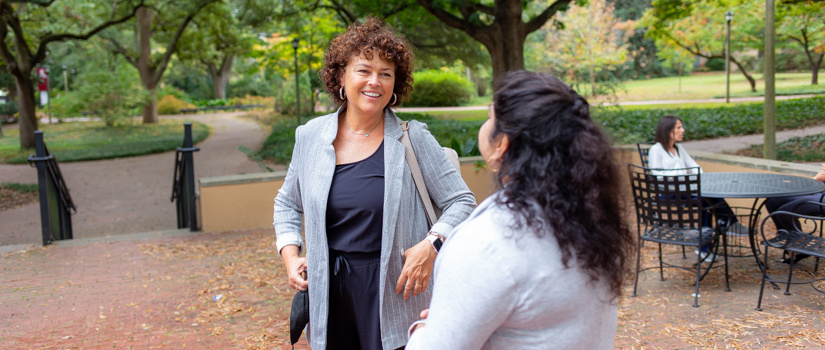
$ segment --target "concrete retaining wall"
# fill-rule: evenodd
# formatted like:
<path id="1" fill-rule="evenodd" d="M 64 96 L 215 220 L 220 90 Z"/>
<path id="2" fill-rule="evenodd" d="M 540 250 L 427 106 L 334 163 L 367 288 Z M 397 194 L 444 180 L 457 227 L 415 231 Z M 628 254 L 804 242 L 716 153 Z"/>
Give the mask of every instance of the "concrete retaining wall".
<path id="1" fill-rule="evenodd" d="M 199 178 L 200 191 L 199 196 L 201 225 L 203 232 L 210 232 L 272 227 L 273 202 L 278 190 L 282 186 L 286 171 L 281 172 L 235 175 L 205 178 Z M 817 173 L 820 169 L 819 165 L 800 164 L 696 151 L 690 153 L 706 172 L 775 172 L 810 177 Z M 478 167 L 484 160 L 480 157 L 461 158 L 462 176 L 479 203 L 489 196 L 494 190 L 491 173 L 484 167 Z M 635 145 L 622 147 L 618 156 L 620 164 L 631 163 L 640 164 L 637 151 Z M 742 206 L 749 207 L 754 201 L 750 199 L 733 199 L 728 202 L 733 206 Z"/>
<path id="2" fill-rule="evenodd" d="M 280 172 L 248 174 L 203 178 L 199 179 L 200 191 L 199 196 L 201 225 L 202 231 L 209 232 L 272 227 L 272 220 L 274 199 L 283 182 L 286 172 Z M 478 203 L 493 193 L 493 184 L 491 173 L 484 167 L 477 167 L 478 162 L 483 162 L 482 157 L 469 157 L 460 159 L 462 177 L 476 196 Z"/>

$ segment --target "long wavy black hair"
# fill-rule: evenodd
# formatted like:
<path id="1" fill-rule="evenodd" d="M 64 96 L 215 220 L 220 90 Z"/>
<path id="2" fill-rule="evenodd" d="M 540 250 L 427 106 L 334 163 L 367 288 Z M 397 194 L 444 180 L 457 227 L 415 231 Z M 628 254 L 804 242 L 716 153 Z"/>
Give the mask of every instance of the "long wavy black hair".
<path id="1" fill-rule="evenodd" d="M 571 258 L 587 272 L 592 281 L 607 281 L 614 296 L 620 296 L 622 283 L 633 255 L 634 237 L 627 223 L 623 203 L 622 176 L 616 163 L 614 151 L 604 133 L 590 117 L 588 102 L 567 85 L 553 76 L 525 71 L 509 72 L 501 81 L 494 96 L 495 123 L 490 140 L 504 133 L 509 139 L 509 147 L 502 157 L 496 180 L 505 195 L 496 197 L 499 202 L 515 212 L 521 220 L 516 220 L 516 228 L 528 227 L 540 238 L 549 233 L 554 235 L 560 248 L 564 266 L 569 267 Z"/>

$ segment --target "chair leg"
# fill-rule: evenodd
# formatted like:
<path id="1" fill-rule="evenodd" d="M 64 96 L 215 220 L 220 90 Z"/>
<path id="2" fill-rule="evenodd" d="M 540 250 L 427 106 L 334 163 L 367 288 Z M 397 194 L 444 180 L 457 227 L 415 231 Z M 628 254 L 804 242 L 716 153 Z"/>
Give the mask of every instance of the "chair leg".
<path id="1" fill-rule="evenodd" d="M 682 246 L 682 251 L 683 259 L 686 259 L 686 252 L 685 254 L 686 249 L 685 246 Z"/>
<path id="2" fill-rule="evenodd" d="M 794 266 L 794 262 L 796 255 L 795 251 L 790 254 L 790 258 L 789 271 L 788 278 L 786 286 L 786 290 L 783 295 L 790 295 L 789 290 L 791 284 L 792 278 L 792 274 Z"/>
<path id="3" fill-rule="evenodd" d="M 756 310 L 758 311 L 762 311 L 761 306 L 765 285 L 765 283 L 767 279 L 767 266 L 768 256 L 767 247 L 765 247 L 764 258 L 764 263 L 761 267 L 762 273 L 762 277 L 760 290 L 759 294 L 757 307 Z"/>
<path id="4" fill-rule="evenodd" d="M 726 234 L 722 234 L 722 241 L 724 257 L 724 264 L 726 288 L 725 290 L 726 292 L 730 292 L 731 291 L 729 283 L 728 257 L 728 247 Z"/>
<path id="5" fill-rule="evenodd" d="M 658 245 L 658 256 L 660 271 L 660 281 L 665 281 L 664 277 L 663 276 L 663 261 L 662 246 L 660 242 Z"/>
<path id="6" fill-rule="evenodd" d="M 701 264 L 703 259 L 700 253 L 697 256 L 697 263 L 696 278 L 695 285 L 694 302 L 693 307 L 699 307 L 698 303 L 699 291 L 699 285 L 701 278 Z"/>
<path id="7" fill-rule="evenodd" d="M 636 270 L 634 282 L 634 287 L 632 296 L 635 297 L 637 296 L 637 289 L 639 277 L 640 267 L 641 254 L 641 250 L 644 241 L 641 239 L 639 239 L 639 243 L 637 249 Z"/>

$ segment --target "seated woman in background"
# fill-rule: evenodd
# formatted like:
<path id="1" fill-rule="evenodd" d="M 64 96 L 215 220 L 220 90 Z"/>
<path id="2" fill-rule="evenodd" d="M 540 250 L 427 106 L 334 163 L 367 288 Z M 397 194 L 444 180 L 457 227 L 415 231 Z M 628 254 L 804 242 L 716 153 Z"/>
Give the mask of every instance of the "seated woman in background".
<path id="1" fill-rule="evenodd" d="M 770 198 L 765 201 L 765 206 L 769 213 L 780 211 L 786 211 L 804 215 L 815 216 L 820 216 L 825 215 L 822 211 L 822 207 L 809 202 L 823 202 L 823 193 L 816 193 L 818 194 L 802 195 L 798 196 Z M 789 230 L 800 227 L 798 218 L 780 215 L 772 216 L 775 225 L 778 230 L 784 229 Z M 812 178 L 819 181 L 825 182 L 825 164 L 821 164 L 821 170 Z M 809 256 L 805 254 L 797 254 L 794 263 Z M 787 264 L 791 261 L 787 258 L 782 261 Z"/>
<path id="2" fill-rule="evenodd" d="M 567 85 L 551 76 L 523 71 L 507 73 L 497 90 L 488 117 L 478 133 L 479 149 L 500 189 L 482 203 L 445 243 L 436 261 L 433 295 L 429 310 L 421 313 L 425 319 L 415 323 L 406 349 L 613 349 L 617 322 L 617 299 L 634 247 L 634 237 L 625 221 L 622 177 L 614 162 L 614 152 L 603 133 L 590 117 L 588 103 Z"/>
<path id="3" fill-rule="evenodd" d="M 685 130 L 680 118 L 673 116 L 663 116 L 657 126 L 654 145 L 649 149 L 649 165 L 653 174 L 660 175 L 683 175 L 688 172 L 679 169 L 699 167 L 699 172 L 703 172 L 701 168 L 680 144 L 676 143 L 683 141 Z M 703 197 L 706 206 L 720 205 L 715 209 L 716 218 L 727 223 L 727 234 L 734 236 L 745 236 L 749 234 L 749 229 L 740 223 L 731 209 L 724 199 Z M 713 227 L 710 215 L 703 215 L 703 226 Z M 703 247 L 701 254 L 706 256 L 706 259 L 712 259 L 713 255 L 707 253 L 707 247 Z M 697 254 L 701 253 L 697 249 Z"/>

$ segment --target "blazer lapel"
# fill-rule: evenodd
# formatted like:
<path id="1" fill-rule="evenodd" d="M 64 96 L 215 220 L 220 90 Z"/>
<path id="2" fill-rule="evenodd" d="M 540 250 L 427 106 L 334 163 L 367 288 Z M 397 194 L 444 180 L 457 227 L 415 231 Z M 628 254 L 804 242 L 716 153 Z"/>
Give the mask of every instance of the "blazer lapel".
<path id="1" fill-rule="evenodd" d="M 385 112 L 384 162 L 385 172 L 384 208 L 382 234 L 382 252 L 391 253 L 393 244 L 395 228 L 399 213 L 401 190 L 403 187 L 404 173 L 406 162 L 404 157 L 405 149 L 400 140 L 403 133 L 399 124 L 400 121 L 388 107 Z M 386 263 L 385 259 L 389 259 L 389 253 L 382 257 L 382 262 Z"/>
<path id="2" fill-rule="evenodd" d="M 330 120 L 325 120 L 322 127 L 318 131 L 318 138 L 319 142 L 314 151 L 307 155 L 313 157 L 314 166 L 308 169 L 310 173 L 305 178 L 313 180 L 307 184 L 307 193 L 315 194 L 312 202 L 318 204 L 314 207 L 321 209 L 313 219 L 323 223 L 326 219 L 325 215 L 328 202 L 328 196 L 335 170 L 336 161 L 334 148 L 332 144 L 337 136 L 339 110 L 328 119 Z M 325 225 L 319 225 L 324 231 L 323 237 L 326 237 Z"/>

